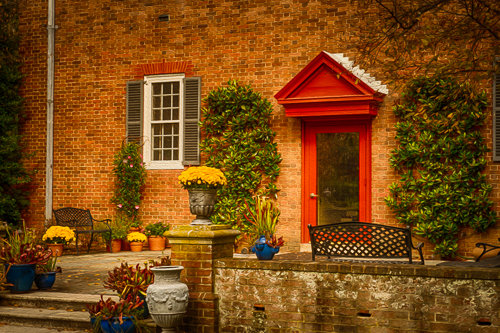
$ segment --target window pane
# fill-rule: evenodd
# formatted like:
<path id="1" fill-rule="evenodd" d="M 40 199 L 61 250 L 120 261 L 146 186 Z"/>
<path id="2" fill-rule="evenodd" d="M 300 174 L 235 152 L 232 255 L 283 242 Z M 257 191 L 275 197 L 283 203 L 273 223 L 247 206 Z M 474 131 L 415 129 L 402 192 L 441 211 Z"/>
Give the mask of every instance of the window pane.
<path id="1" fill-rule="evenodd" d="M 178 94 L 179 94 L 179 82 L 172 82 L 173 89 L 173 93 Z"/>
<path id="2" fill-rule="evenodd" d="M 173 115 L 172 116 L 172 120 L 179 120 L 179 109 L 173 109 L 172 111 Z"/>
<path id="3" fill-rule="evenodd" d="M 161 84 L 157 83 L 153 83 L 152 85 L 153 89 L 153 95 L 157 95 L 161 94 Z"/>
<path id="4" fill-rule="evenodd" d="M 172 147 L 179 147 L 179 136 L 175 136 L 173 137 L 174 141 L 172 142 L 174 142 L 174 146 Z"/>
<path id="5" fill-rule="evenodd" d="M 164 96 L 163 99 L 163 107 L 171 107 L 171 96 Z"/>
<path id="6" fill-rule="evenodd" d="M 179 134 L 179 124 L 177 123 L 173 124 L 171 124 L 173 128 L 173 133 L 175 134 Z"/>
<path id="7" fill-rule="evenodd" d="M 161 137 L 154 137 L 154 141 L 153 146 L 155 148 L 160 148 L 161 146 Z"/>
<path id="8" fill-rule="evenodd" d="M 157 161 L 160 160 L 160 155 L 161 151 L 159 150 L 154 150 L 153 153 L 153 160 Z"/>
<path id="9" fill-rule="evenodd" d="M 172 106 L 175 107 L 179 107 L 179 95 L 176 95 L 172 96 Z"/>
<path id="10" fill-rule="evenodd" d="M 154 96 L 153 99 L 153 108 L 160 108 L 161 106 L 161 97 L 157 96 Z"/>
<path id="11" fill-rule="evenodd" d="M 164 160 L 172 160 L 172 151 L 170 150 L 164 150 Z"/>
<path id="12" fill-rule="evenodd" d="M 165 137 L 164 143 L 163 146 L 165 148 L 172 148 L 172 137 Z"/>
<path id="13" fill-rule="evenodd" d="M 179 150 L 175 149 L 174 151 L 173 149 L 173 160 L 179 160 Z"/>
<path id="14" fill-rule="evenodd" d="M 153 112 L 153 119 L 151 120 L 158 121 L 156 120 L 161 120 L 161 110 L 159 109 L 154 109 Z"/>
<path id="15" fill-rule="evenodd" d="M 159 124 L 154 124 L 153 126 L 152 124 L 153 134 L 154 136 L 158 136 L 161 135 L 161 125 Z"/>
<path id="16" fill-rule="evenodd" d="M 167 109 L 163 110 L 163 120 L 171 120 L 171 111 L 170 109 Z"/>
<path id="17" fill-rule="evenodd" d="M 163 94 L 170 94 L 171 92 L 171 83 L 163 83 Z"/>

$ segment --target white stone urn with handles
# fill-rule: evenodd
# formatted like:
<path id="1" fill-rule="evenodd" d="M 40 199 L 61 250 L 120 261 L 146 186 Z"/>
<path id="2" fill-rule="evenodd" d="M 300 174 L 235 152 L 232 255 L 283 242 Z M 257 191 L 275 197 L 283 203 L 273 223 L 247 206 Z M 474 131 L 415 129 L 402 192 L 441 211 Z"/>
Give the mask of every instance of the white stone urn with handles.
<path id="1" fill-rule="evenodd" d="M 147 288 L 146 297 L 146 301 L 150 315 L 156 324 L 162 328 L 162 333 L 176 332 L 176 328 L 181 322 L 183 317 L 187 310 L 189 294 L 187 285 L 179 281 L 181 271 L 185 268 L 182 266 L 158 266 L 150 269 L 154 274 L 154 283 Z"/>

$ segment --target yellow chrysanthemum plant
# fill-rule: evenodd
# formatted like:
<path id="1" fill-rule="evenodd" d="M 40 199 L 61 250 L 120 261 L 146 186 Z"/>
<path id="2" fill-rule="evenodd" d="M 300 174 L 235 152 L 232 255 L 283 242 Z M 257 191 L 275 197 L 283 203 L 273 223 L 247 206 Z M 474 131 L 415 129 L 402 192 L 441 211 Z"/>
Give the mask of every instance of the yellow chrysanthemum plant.
<path id="1" fill-rule="evenodd" d="M 75 240 L 75 233 L 69 227 L 61 226 L 51 226 L 45 233 L 42 238 L 45 243 L 52 244 L 67 244 L 70 242 Z"/>
<path id="2" fill-rule="evenodd" d="M 127 235 L 127 240 L 130 242 L 140 242 L 142 243 L 146 241 L 147 239 L 146 235 L 142 233 L 138 232 L 132 232 Z"/>
<path id="3" fill-rule="evenodd" d="M 223 173 L 220 169 L 204 166 L 200 166 L 198 167 L 190 167 L 181 173 L 179 177 L 178 177 L 180 185 L 185 189 L 216 189 L 228 184 L 226 178 Z"/>

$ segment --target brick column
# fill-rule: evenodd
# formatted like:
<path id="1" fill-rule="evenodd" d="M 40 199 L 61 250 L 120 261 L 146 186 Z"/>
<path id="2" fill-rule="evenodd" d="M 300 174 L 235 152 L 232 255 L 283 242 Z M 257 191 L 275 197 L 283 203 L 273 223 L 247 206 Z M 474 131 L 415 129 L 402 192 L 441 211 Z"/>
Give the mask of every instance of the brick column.
<path id="1" fill-rule="evenodd" d="M 240 232 L 227 226 L 220 225 L 200 226 L 185 225 L 187 226 L 176 226 L 166 233 L 171 246 L 171 253 L 172 265 L 183 265 L 184 269 L 181 275 L 181 281 L 187 284 L 189 291 L 189 300 L 188 309 L 181 329 L 185 332 L 198 332 L 202 333 L 219 331 L 218 295 L 214 294 L 214 260 L 224 258 L 232 258 L 235 238 Z"/>

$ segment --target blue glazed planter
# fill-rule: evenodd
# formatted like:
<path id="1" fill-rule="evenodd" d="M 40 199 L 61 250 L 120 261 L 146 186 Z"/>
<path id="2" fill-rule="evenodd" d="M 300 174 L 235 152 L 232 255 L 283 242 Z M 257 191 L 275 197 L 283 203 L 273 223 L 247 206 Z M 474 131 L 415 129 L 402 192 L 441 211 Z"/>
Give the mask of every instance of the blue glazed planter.
<path id="1" fill-rule="evenodd" d="M 35 264 L 15 264 L 10 267 L 6 277 L 7 283 L 14 284 L 10 289 L 11 293 L 24 293 L 30 291 L 35 277 Z M 8 266 L 6 264 L 6 269 Z"/>
<path id="2" fill-rule="evenodd" d="M 47 273 L 37 274 L 36 273 L 35 278 L 34 280 L 35 284 L 40 290 L 44 290 L 52 288 L 53 284 L 55 283 L 56 273 L 57 272 L 45 272 Z"/>
<path id="3" fill-rule="evenodd" d="M 266 240 L 265 236 L 261 236 L 256 242 L 254 246 L 251 247 L 251 251 L 256 254 L 257 258 L 260 260 L 272 260 L 275 254 L 279 252 L 279 247 L 273 248 L 266 244 Z"/>
<path id="4" fill-rule="evenodd" d="M 117 317 L 113 317 L 112 319 L 108 320 L 102 320 L 100 323 L 101 329 L 103 333 L 135 333 L 135 326 L 133 320 L 132 322 L 132 317 L 123 317 L 123 324 L 120 324 L 119 318 Z"/>

